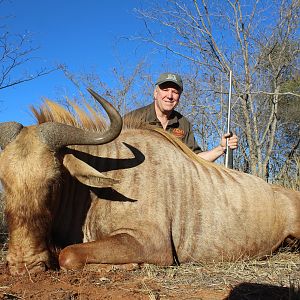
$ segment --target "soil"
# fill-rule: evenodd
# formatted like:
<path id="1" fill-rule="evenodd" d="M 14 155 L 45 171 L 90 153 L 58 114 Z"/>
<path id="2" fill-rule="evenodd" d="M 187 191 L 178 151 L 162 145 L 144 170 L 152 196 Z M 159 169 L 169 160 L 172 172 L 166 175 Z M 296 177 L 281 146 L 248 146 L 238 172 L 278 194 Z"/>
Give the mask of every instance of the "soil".
<path id="1" fill-rule="evenodd" d="M 135 299 L 139 300 L 148 299 L 224 299 L 228 293 L 228 289 L 214 290 L 200 289 L 184 283 L 174 286 L 170 285 L 169 287 L 164 285 L 151 275 L 147 276 L 142 270 L 121 270 L 117 269 L 93 271 L 49 271 L 39 274 L 32 274 L 20 277 L 13 277 L 9 275 L 6 266 L 2 264 L 0 267 L 0 299 L 49 299 L 53 300 L 60 299 L 68 300 L 75 299 L 88 300 L 101 299 L 107 299 L 120 300 Z"/>
<path id="2" fill-rule="evenodd" d="M 213 281 L 211 287 L 207 287 L 207 284 L 202 287 L 197 284 L 194 280 L 199 275 L 197 269 L 194 270 L 195 275 L 193 280 L 190 271 L 187 277 L 178 273 L 185 272 L 183 267 L 170 268 L 160 268 L 153 266 L 144 266 L 140 268 L 130 270 L 115 268 L 77 271 L 49 271 L 38 274 L 29 274 L 19 277 L 14 277 L 9 274 L 5 263 L 0 263 L 0 299 L 47 299 L 56 300 L 60 299 L 67 300 L 82 300 L 107 299 L 120 300 L 135 299 L 140 300 L 145 299 L 149 300 L 168 299 L 199 299 L 212 300 L 225 299 L 229 300 L 254 299 L 268 299 L 272 300 L 281 299 L 300 299 L 299 293 L 297 298 L 289 298 L 290 292 L 289 288 L 270 285 L 250 283 L 240 283 L 233 286 L 225 282 L 221 285 L 214 286 Z M 189 270 L 193 269 L 192 265 Z"/>
<path id="3" fill-rule="evenodd" d="M 167 299 L 242 300 L 291 300 L 300 299 L 300 253 L 287 251 L 280 252 L 265 260 L 256 260 L 244 262 L 205 264 L 188 264 L 179 266 L 161 267 L 146 264 L 139 266 L 135 264 L 122 266 L 100 265 L 89 265 L 84 270 L 78 271 L 49 270 L 43 273 L 35 274 L 29 273 L 23 276 L 10 276 L 5 259 L 7 252 L 7 244 L 0 248 L 0 299 L 87 300 L 103 299 L 122 300 L 135 299 L 140 300 L 144 299 L 151 300 Z"/>

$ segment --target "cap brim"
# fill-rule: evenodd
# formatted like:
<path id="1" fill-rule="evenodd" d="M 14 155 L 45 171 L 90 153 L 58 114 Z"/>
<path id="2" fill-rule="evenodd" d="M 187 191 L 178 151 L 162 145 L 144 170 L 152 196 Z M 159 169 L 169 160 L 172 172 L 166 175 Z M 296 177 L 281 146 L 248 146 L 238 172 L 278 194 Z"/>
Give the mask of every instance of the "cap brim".
<path id="1" fill-rule="evenodd" d="M 178 84 L 178 82 L 171 80 L 162 80 L 164 81 L 160 81 L 155 84 L 160 85 L 167 82 L 171 82 L 175 84 L 182 90 L 183 90 L 183 87 L 182 86 Z"/>

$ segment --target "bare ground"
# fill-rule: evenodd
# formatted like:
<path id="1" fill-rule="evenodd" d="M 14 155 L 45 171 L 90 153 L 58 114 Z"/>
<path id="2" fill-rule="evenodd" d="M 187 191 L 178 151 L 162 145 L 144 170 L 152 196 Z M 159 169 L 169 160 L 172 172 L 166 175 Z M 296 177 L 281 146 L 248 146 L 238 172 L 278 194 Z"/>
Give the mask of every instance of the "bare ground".
<path id="1" fill-rule="evenodd" d="M 114 299 L 118 300 L 139 299 L 155 300 L 160 299 L 197 299 L 214 300 L 222 299 L 235 300 L 268 299 L 272 300 L 287 299 L 300 299 L 299 287 L 300 283 L 300 256 L 299 252 L 282 251 L 265 260 L 253 260 L 244 262 L 209 264 L 190 264 L 173 267 L 159 267 L 151 265 L 145 265 L 129 270 L 115 267 L 103 268 L 95 268 L 91 270 L 75 271 L 50 271 L 40 274 L 30 274 L 20 277 L 13 277 L 9 275 L 5 261 L 6 247 L 3 246 L 0 254 L 0 299 L 51 299 L 75 300 Z"/>

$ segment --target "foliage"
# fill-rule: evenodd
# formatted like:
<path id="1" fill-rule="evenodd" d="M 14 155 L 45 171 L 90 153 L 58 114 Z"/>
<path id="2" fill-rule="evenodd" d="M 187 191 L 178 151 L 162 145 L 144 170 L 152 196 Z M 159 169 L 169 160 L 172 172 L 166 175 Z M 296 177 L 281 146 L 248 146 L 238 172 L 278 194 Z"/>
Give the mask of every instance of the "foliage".
<path id="1" fill-rule="evenodd" d="M 297 102 L 300 97 L 299 92 L 291 87 L 299 69 L 299 39 L 298 32 L 300 4 L 298 0 L 251 1 L 238 0 L 234 1 L 183 1 L 169 0 L 166 5 L 159 2 L 152 2 L 147 8 L 136 11 L 146 24 L 147 33 L 140 39 L 165 49 L 177 57 L 181 57 L 183 62 L 179 73 L 184 74 L 186 86 L 182 102 L 183 109 L 194 122 L 196 131 L 204 149 L 208 147 L 224 129 L 228 92 L 228 73 L 232 70 L 234 92 L 232 102 L 233 127 L 240 137 L 240 148 L 236 155 L 235 165 L 239 169 L 272 181 L 284 166 L 286 162 L 285 158 L 295 146 L 295 140 L 284 139 L 284 134 L 299 137 L 299 121 L 289 118 L 289 126 L 280 121 L 280 102 L 289 101 Z"/>

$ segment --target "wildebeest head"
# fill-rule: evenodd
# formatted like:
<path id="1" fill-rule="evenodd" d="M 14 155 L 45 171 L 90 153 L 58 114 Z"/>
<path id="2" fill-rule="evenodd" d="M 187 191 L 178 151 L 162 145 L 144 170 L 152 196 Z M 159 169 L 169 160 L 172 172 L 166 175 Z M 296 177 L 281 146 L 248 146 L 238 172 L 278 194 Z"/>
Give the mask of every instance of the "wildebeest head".
<path id="1" fill-rule="evenodd" d="M 47 269 L 51 264 L 51 256 L 48 247 L 50 243 L 46 238 L 50 236 L 52 213 L 54 203 L 50 192 L 58 186 L 63 165 L 76 177 L 76 168 L 92 173 L 97 171 L 81 165 L 80 161 L 73 163 L 73 170 L 68 169 L 72 157 L 63 157 L 59 154 L 67 145 L 100 145 L 112 141 L 119 135 L 122 128 L 122 120 L 118 112 L 105 100 L 89 88 L 90 93 L 105 109 L 110 119 L 111 124 L 107 131 L 101 132 L 91 132 L 65 124 L 50 122 L 27 127 L 15 122 L 8 122 L 0 124 L 0 145 L 3 150 L 0 154 L 0 177 L 4 190 L 4 197 L 6 204 L 5 210 L 9 229 L 9 252 L 7 258 L 11 274 L 22 274 L 28 271 L 33 272 Z M 98 181 L 102 179 L 109 182 L 114 180 L 105 177 L 100 173 L 94 176 Z"/>

